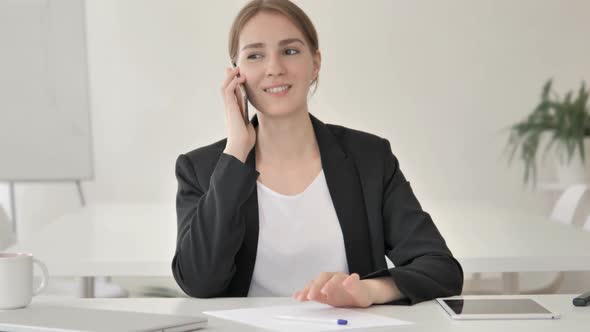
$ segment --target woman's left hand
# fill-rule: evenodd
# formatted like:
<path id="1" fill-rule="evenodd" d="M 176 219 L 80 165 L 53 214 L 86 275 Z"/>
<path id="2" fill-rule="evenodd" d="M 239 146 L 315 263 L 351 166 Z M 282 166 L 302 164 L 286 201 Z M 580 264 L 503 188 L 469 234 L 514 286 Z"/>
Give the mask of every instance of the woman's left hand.
<path id="1" fill-rule="evenodd" d="M 304 289 L 295 293 L 293 297 L 300 301 L 306 301 L 311 300 L 337 307 L 369 307 L 374 303 L 370 284 L 360 279 L 359 275 L 355 273 L 350 275 L 340 272 L 323 272 L 309 283 Z"/>

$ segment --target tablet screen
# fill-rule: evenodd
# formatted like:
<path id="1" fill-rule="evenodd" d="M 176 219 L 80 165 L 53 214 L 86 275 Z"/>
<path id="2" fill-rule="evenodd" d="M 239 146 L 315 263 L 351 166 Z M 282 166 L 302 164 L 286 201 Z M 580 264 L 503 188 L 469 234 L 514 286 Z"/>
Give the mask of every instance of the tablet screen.
<path id="1" fill-rule="evenodd" d="M 550 312 L 532 299 L 445 299 L 444 302 L 453 310 L 455 314 L 548 314 Z"/>

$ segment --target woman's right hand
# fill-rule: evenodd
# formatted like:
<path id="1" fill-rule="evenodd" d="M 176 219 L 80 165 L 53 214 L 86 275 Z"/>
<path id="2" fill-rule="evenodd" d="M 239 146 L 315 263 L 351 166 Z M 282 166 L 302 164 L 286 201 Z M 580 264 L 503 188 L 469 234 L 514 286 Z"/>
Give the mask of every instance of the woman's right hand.
<path id="1" fill-rule="evenodd" d="M 242 75 L 238 78 L 239 71 L 239 67 L 234 68 L 226 68 L 226 78 L 221 88 L 225 106 L 226 125 L 227 133 L 227 142 L 224 153 L 232 155 L 244 163 L 249 153 L 254 146 L 256 141 L 256 132 L 253 126 L 250 122 L 246 123 L 244 119 L 244 112 L 240 107 L 238 100 L 239 92 L 238 84 L 245 84 L 246 78 Z"/>

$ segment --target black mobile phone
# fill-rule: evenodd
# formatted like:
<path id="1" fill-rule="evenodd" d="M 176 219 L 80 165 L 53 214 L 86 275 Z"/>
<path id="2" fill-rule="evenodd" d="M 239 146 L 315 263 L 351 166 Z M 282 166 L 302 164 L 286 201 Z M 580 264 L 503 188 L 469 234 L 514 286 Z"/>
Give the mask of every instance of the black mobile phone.
<path id="1" fill-rule="evenodd" d="M 237 95 L 238 103 L 241 109 L 244 116 L 245 123 L 248 124 L 249 120 L 248 104 L 247 93 L 246 95 L 246 90 L 243 84 L 239 83 L 241 84 L 238 84 L 239 95 Z M 236 68 L 236 63 L 230 60 L 230 62 L 232 66 L 232 68 Z M 239 78 L 239 73 L 238 76 Z"/>
<path id="2" fill-rule="evenodd" d="M 586 306 L 590 305 L 590 291 L 580 295 L 573 299 L 573 304 L 576 306 Z"/>

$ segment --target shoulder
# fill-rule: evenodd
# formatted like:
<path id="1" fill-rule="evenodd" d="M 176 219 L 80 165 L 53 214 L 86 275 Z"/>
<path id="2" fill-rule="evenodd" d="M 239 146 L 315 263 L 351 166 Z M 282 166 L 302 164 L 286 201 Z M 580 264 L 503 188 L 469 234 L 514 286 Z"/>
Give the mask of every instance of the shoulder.
<path id="1" fill-rule="evenodd" d="M 363 131 L 333 124 L 326 124 L 326 125 L 345 151 L 354 155 L 369 155 L 373 154 L 382 155 L 385 153 L 390 152 L 389 144 L 388 140 L 377 135 Z"/>
<path id="2" fill-rule="evenodd" d="M 396 172 L 399 167 L 399 161 L 392 151 L 389 140 L 380 136 L 366 132 L 337 125 L 327 124 L 327 126 L 341 146 L 346 155 L 352 159 L 363 177 L 373 177 L 381 174 L 385 178 L 387 174 Z"/>
<path id="3" fill-rule="evenodd" d="M 217 160 L 223 151 L 226 145 L 227 139 L 225 138 L 218 141 L 195 149 L 182 154 L 192 161 L 203 161 L 211 159 Z"/>
<path id="4" fill-rule="evenodd" d="M 196 174 L 197 170 L 211 173 L 216 165 L 226 145 L 227 139 L 223 139 L 218 141 L 195 149 L 184 153 L 178 156 L 176 163 L 177 170 L 180 168 L 193 169 Z"/>

